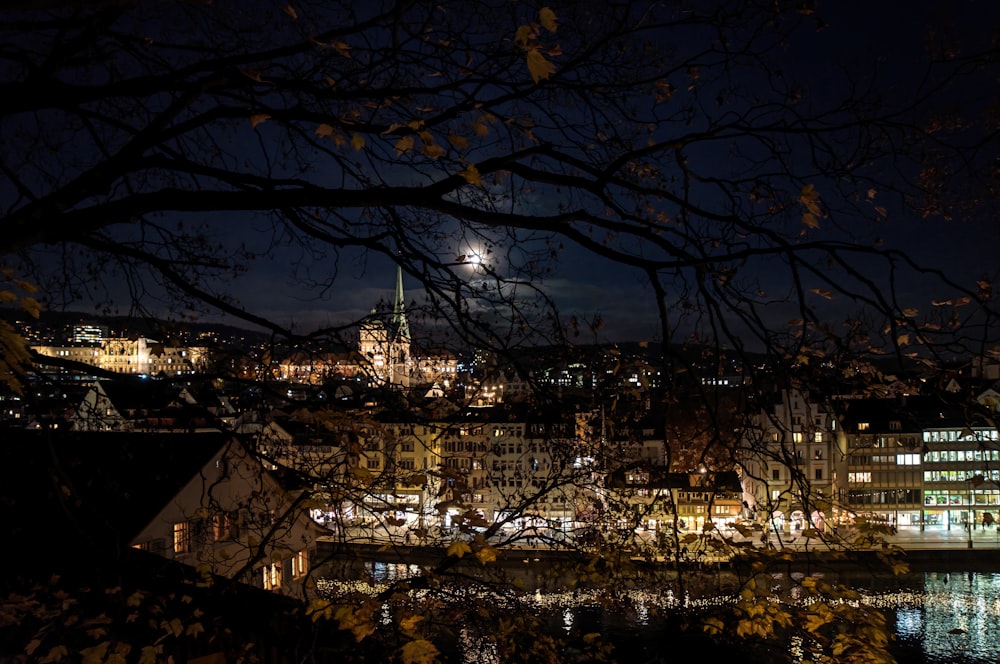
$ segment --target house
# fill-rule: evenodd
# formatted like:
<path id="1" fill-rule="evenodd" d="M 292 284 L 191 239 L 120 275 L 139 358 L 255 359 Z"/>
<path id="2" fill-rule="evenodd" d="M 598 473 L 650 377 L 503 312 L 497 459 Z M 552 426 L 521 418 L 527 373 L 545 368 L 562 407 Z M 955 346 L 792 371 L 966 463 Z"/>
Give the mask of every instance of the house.
<path id="1" fill-rule="evenodd" d="M 200 405 L 186 386 L 179 386 L 167 381 L 141 378 L 124 378 L 119 380 L 106 380 L 96 381 L 78 404 L 72 418 L 72 429 L 80 431 L 129 431 L 138 430 L 151 431 L 180 430 L 189 431 L 218 429 L 221 425 L 220 419 L 209 409 Z M 226 417 L 233 418 L 234 413 L 225 413 Z"/>
<path id="2" fill-rule="evenodd" d="M 735 471 L 686 473 L 670 472 L 664 467 L 641 462 L 636 462 L 626 467 L 615 470 L 608 476 L 607 487 L 630 505 L 646 530 L 657 531 L 674 527 L 675 517 L 680 528 L 702 532 L 708 522 L 722 528 L 741 519 L 743 511 L 743 489 L 738 475 Z"/>
<path id="3" fill-rule="evenodd" d="M 303 596 L 306 578 L 313 564 L 316 537 L 323 533 L 306 514 L 301 497 L 286 491 L 235 436 L 219 432 L 189 433 L 16 431 L 4 441 L 7 463 L 3 466 L 4 498 L 0 511 L 12 539 L 31 552 L 19 566 L 56 573 L 85 572 L 89 566 L 113 570 L 133 546 L 194 568 L 207 577 L 215 575 L 284 594 Z"/>

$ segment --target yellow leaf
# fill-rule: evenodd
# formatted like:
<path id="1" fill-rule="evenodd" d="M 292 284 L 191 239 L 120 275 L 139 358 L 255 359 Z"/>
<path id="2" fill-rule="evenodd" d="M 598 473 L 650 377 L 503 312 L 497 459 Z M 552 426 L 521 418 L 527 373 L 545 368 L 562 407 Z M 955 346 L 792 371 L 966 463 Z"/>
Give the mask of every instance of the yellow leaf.
<path id="1" fill-rule="evenodd" d="M 286 5 L 283 10 L 287 14 L 294 20 L 297 20 L 298 18 L 297 14 L 294 8 L 290 5 Z"/>
<path id="2" fill-rule="evenodd" d="M 252 128 L 254 128 L 272 117 L 267 114 L 255 114 L 250 117 L 250 123 Z"/>
<path id="3" fill-rule="evenodd" d="M 42 305 L 34 297 L 21 297 L 21 308 L 33 318 L 37 318 L 42 315 Z"/>
<path id="4" fill-rule="evenodd" d="M 33 283 L 22 279 L 16 279 L 15 282 L 17 286 L 27 294 L 34 294 L 39 289 Z M 976 282 L 981 284 L 985 282 Z"/>
<path id="5" fill-rule="evenodd" d="M 465 179 L 469 184 L 478 186 L 482 185 L 482 180 L 477 168 L 474 164 L 469 164 L 467 168 L 458 174 Z"/>
<path id="6" fill-rule="evenodd" d="M 549 78 L 556 70 L 555 66 L 545 58 L 543 54 L 536 48 L 532 48 L 527 53 L 527 66 L 534 82 L 537 83 L 541 80 Z"/>
<path id="7" fill-rule="evenodd" d="M 140 592 L 136 592 L 128 597 L 127 601 L 127 605 L 131 607 L 136 607 L 140 606 L 145 596 Z"/>
<path id="8" fill-rule="evenodd" d="M 62 645 L 51 648 L 45 657 L 39 660 L 40 663 L 58 662 L 67 657 L 69 653 L 68 648 Z"/>
<path id="9" fill-rule="evenodd" d="M 497 551 L 493 546 L 485 545 L 475 554 L 480 563 L 484 565 L 496 561 L 497 557 Z"/>
<path id="10" fill-rule="evenodd" d="M 139 664 L 156 664 L 158 661 L 158 654 L 162 647 L 163 646 L 146 646 L 142 648 L 139 660 Z"/>
<path id="11" fill-rule="evenodd" d="M 401 652 L 401 659 L 404 664 L 433 664 L 438 661 L 439 652 L 432 642 L 422 639 L 419 639 L 409 642 L 402 647 Z"/>
<path id="12" fill-rule="evenodd" d="M 403 154 L 411 150 L 414 145 L 414 138 L 411 134 L 400 138 L 394 146 L 397 154 Z"/>
<path id="13" fill-rule="evenodd" d="M 424 618 L 423 616 L 414 614 L 400 620 L 400 627 L 404 632 L 411 633 L 415 630 L 417 626 Z"/>
<path id="14" fill-rule="evenodd" d="M 318 126 L 315 131 L 315 135 L 321 138 L 328 137 L 332 137 L 334 133 L 334 129 L 331 125 L 323 123 Z"/>
<path id="15" fill-rule="evenodd" d="M 184 630 L 182 622 L 177 618 L 175 618 L 165 625 L 166 630 L 171 633 L 175 636 L 180 636 Z"/>
<path id="16" fill-rule="evenodd" d="M 720 619 L 712 617 L 704 619 L 703 626 L 703 630 L 711 636 L 716 636 L 722 633 L 724 629 L 724 624 Z"/>
<path id="17" fill-rule="evenodd" d="M 897 338 L 897 344 L 900 346 L 904 346 L 909 344 L 909 334 L 900 334 Z"/>
<path id="18" fill-rule="evenodd" d="M 80 655 L 82 655 L 82 662 L 85 664 L 103 664 L 105 657 L 107 654 L 109 643 L 105 642 L 91 648 L 85 648 L 80 651 Z"/>
<path id="19" fill-rule="evenodd" d="M 488 126 L 480 117 L 477 120 L 473 122 L 472 127 L 473 131 L 476 135 L 481 137 L 488 136 L 490 131 Z"/>
<path id="20" fill-rule="evenodd" d="M 467 149 L 469 144 L 466 138 L 461 136 L 454 133 L 450 133 L 448 140 L 453 146 L 458 149 Z"/>
<path id="21" fill-rule="evenodd" d="M 815 189 L 814 185 L 810 183 L 803 186 L 800 192 L 799 202 L 805 206 L 808 211 L 818 216 L 822 215 L 819 205 L 819 194 Z"/>
<path id="22" fill-rule="evenodd" d="M 446 152 L 441 146 L 434 144 L 430 144 L 428 145 L 424 145 L 420 148 L 420 152 L 431 159 L 436 159 L 442 156 Z"/>
<path id="23" fill-rule="evenodd" d="M 815 288 L 810 290 L 811 292 L 823 298 L 828 300 L 832 300 L 833 296 L 831 292 L 824 289 Z"/>
<path id="24" fill-rule="evenodd" d="M 523 48 L 527 48 L 527 46 L 534 36 L 534 29 L 529 25 L 520 25 L 516 31 L 515 36 L 515 42 Z"/>
<path id="25" fill-rule="evenodd" d="M 196 622 L 191 624 L 186 628 L 185 633 L 186 636 L 192 636 L 196 637 L 201 634 L 205 631 L 203 626 L 201 622 Z"/>
<path id="26" fill-rule="evenodd" d="M 802 219 L 803 224 L 808 227 L 816 229 L 820 227 L 817 217 L 813 214 L 808 212 L 803 214 Z"/>
<path id="27" fill-rule="evenodd" d="M 455 556 L 453 557 L 461 558 L 465 555 L 471 552 L 471 548 L 467 542 L 463 541 L 455 541 L 447 548 L 447 555 L 450 557 Z"/>
<path id="28" fill-rule="evenodd" d="M 306 610 L 306 615 L 311 617 L 312 621 L 315 622 L 321 618 L 330 619 L 332 615 L 333 605 L 329 600 L 316 598 L 312 600 Z"/>
<path id="29" fill-rule="evenodd" d="M 806 614 L 806 622 L 805 627 L 807 631 L 814 633 L 829 622 L 828 619 L 824 616 L 817 615 L 813 613 Z"/>
<path id="30" fill-rule="evenodd" d="M 351 57 L 350 50 L 351 52 L 351 46 L 343 42 L 337 41 L 330 44 L 342 57 L 349 58 Z"/>
<path id="31" fill-rule="evenodd" d="M 541 26 L 550 32 L 556 32 L 557 28 L 557 19 L 556 15 L 552 9 L 546 6 L 539 11 L 539 22 Z"/>
<path id="32" fill-rule="evenodd" d="M 359 151 L 363 148 L 365 144 L 365 140 L 363 136 L 359 134 L 355 133 L 352 137 L 351 142 L 351 146 L 355 151 Z"/>

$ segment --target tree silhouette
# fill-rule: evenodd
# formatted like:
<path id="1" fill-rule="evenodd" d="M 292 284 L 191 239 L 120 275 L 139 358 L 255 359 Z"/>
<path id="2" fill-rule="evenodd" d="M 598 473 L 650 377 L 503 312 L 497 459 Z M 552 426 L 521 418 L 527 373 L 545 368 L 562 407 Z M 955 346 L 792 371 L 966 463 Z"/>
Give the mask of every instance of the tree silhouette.
<path id="1" fill-rule="evenodd" d="M 176 315 L 215 312 L 264 328 L 291 345 L 343 343 L 360 320 L 303 330 L 242 304 L 238 278 L 276 260 L 304 300 L 338 289 L 355 261 L 381 256 L 398 264 L 423 290 L 418 308 L 441 338 L 500 353 L 542 343 L 566 349 L 602 338 L 602 320 L 565 317 L 544 281 L 566 260 L 625 266 L 649 289 L 641 308 L 655 313 L 665 379 L 664 418 L 700 446 L 678 460 L 722 459 L 733 431 L 719 432 L 718 400 L 686 379 L 701 365 L 675 346 L 690 341 L 720 362 L 725 350 L 758 351 L 768 359 L 768 378 L 798 385 L 830 374 L 877 376 L 872 357 L 934 361 L 958 350 L 982 356 L 997 352 L 996 308 L 988 272 L 972 283 L 917 261 L 880 230 L 890 220 L 960 223 L 992 213 L 997 187 L 996 53 L 964 4 L 953 10 L 954 33 L 943 23 L 925 35 L 895 33 L 880 46 L 922 44 L 919 61 L 905 63 L 845 47 L 853 20 L 843 8 L 824 10 L 809 2 L 619 3 L 571 2 L 553 9 L 519 2 L 289 2 L 14 4 L 1 14 L 0 252 L 9 263 L 2 297 L 34 310 L 29 281 L 44 285 L 41 299 L 52 307 L 85 299 L 109 302 L 122 283 L 139 312 L 165 297 Z M 411 662 L 428 655 L 411 614 L 400 631 Z M 374 626 L 374 604 L 339 620 L 363 635 Z M 700 427 L 670 414 L 698 399 Z M 454 549 L 435 573 L 449 571 L 468 552 Z M 0 368 L 22 370 L 24 357 L 7 352 Z M 928 289 L 916 298 L 904 287 L 912 278 Z M 10 330 L 0 328 L 3 347 L 17 348 Z M 812 622 L 818 635 L 832 623 L 824 616 Z M 560 492 L 580 478 L 555 477 Z M 515 497 L 524 509 L 534 497 Z"/>

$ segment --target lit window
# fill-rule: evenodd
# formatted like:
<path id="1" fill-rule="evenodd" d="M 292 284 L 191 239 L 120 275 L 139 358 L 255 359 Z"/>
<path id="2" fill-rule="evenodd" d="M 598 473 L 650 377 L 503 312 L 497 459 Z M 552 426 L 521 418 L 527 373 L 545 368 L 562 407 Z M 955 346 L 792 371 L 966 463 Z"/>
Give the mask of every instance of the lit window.
<path id="1" fill-rule="evenodd" d="M 192 528 L 190 522 L 179 522 L 174 524 L 173 531 L 174 553 L 187 553 L 191 551 L 192 533 Z"/>
<path id="2" fill-rule="evenodd" d="M 282 584 L 282 566 L 280 562 L 275 562 L 268 566 L 262 567 L 263 579 L 263 585 L 266 590 L 276 590 L 281 588 Z"/>
<path id="3" fill-rule="evenodd" d="M 814 442 L 818 443 L 822 443 L 823 441 L 823 432 L 817 430 L 814 434 Z"/>
<path id="4" fill-rule="evenodd" d="M 857 426 L 859 432 L 860 431 L 865 431 L 869 429 L 869 423 L 865 422 L 859 422 Z"/>
<path id="5" fill-rule="evenodd" d="M 306 550 L 302 550 L 293 556 L 291 561 L 292 577 L 297 579 L 306 575 L 309 571 L 308 560 L 308 553 Z"/>
<path id="6" fill-rule="evenodd" d="M 793 432 L 793 442 L 796 443 L 802 443 L 803 441 L 803 436 L 802 432 Z"/>

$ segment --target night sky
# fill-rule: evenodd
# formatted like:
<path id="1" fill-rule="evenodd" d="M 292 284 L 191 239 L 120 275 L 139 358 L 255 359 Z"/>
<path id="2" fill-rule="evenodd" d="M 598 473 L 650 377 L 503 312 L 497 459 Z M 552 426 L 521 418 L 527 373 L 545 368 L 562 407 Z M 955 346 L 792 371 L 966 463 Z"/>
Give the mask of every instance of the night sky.
<path id="1" fill-rule="evenodd" d="M 785 52 L 787 69 L 811 82 L 809 93 L 821 100 L 849 83 L 839 71 L 840 65 L 861 70 L 884 56 L 882 84 L 912 85 L 916 70 L 912 66 L 924 48 L 928 32 L 946 29 L 981 40 L 990 36 L 990 30 L 971 29 L 991 25 L 993 36 L 1000 34 L 1000 4 L 993 2 L 940 3 L 866 3 L 822 3 L 815 17 L 829 24 L 824 31 L 803 33 L 800 42 L 787 45 Z M 939 269 L 970 290 L 979 279 L 1000 280 L 1000 226 L 988 211 L 972 217 L 957 217 L 949 221 L 917 218 L 890 203 L 887 219 L 875 224 L 848 217 L 838 219 L 839 229 L 821 229 L 869 246 L 881 241 L 884 248 L 898 248 L 920 264 Z M 564 318 L 573 315 L 586 319 L 598 314 L 604 322 L 598 341 L 650 340 L 660 338 L 650 290 L 641 275 L 625 267 L 598 259 L 570 246 L 559 255 L 553 274 L 544 281 L 544 289 L 561 305 Z M 244 304 L 282 320 L 306 328 L 363 316 L 379 299 L 388 301 L 394 281 L 394 266 L 382 257 L 340 261 L 345 287 L 325 295 L 323 299 L 303 301 L 294 296 L 294 284 L 276 290 L 273 269 L 281 267 L 282 259 L 275 257 L 237 283 Z M 945 300 L 954 294 L 933 280 L 915 277 L 899 283 L 900 301 L 922 310 L 930 307 L 931 300 Z M 786 288 L 783 275 L 771 276 L 763 265 L 760 277 L 776 294 Z M 794 310 L 775 304 L 771 313 L 776 326 L 796 316 Z M 828 304 L 832 317 L 841 316 L 855 308 L 852 302 L 834 301 Z M 421 292 L 413 278 L 403 277 L 409 301 L 421 301 Z M 982 42 L 964 44 L 971 49 Z"/>
<path id="2" fill-rule="evenodd" d="M 982 40 L 1000 35 L 1000 3 L 971 1 L 958 3 L 835 2 L 819 4 L 814 19 L 827 23 L 825 30 L 801 33 L 800 40 L 783 46 L 786 71 L 808 82 L 809 100 L 822 104 L 855 80 L 841 71 L 865 71 L 869 63 L 880 63 L 879 85 L 913 86 L 916 71 L 912 66 L 931 32 L 947 28 L 952 34 L 968 35 L 970 48 L 982 45 Z M 283 247 L 256 258 L 248 272 L 234 278 L 231 292 L 245 308 L 302 332 L 359 319 L 380 301 L 390 300 L 396 267 L 384 256 L 345 253 L 336 258 L 337 284 L 321 293 L 305 293 L 289 270 L 323 272 L 325 259 L 333 266 L 334 257 L 309 257 L 299 250 Z M 889 201 L 886 220 L 873 224 L 844 214 L 828 221 L 815 234 L 901 250 L 918 263 L 941 270 L 962 286 L 974 291 L 977 279 L 1000 280 L 1000 231 L 992 208 L 948 221 L 916 218 Z M 595 341 L 653 340 L 660 337 L 651 293 L 640 273 L 592 256 L 569 245 L 557 257 L 551 274 L 540 286 L 560 305 L 563 317 L 602 318 L 604 325 Z M 251 249 L 263 251 L 273 240 L 264 221 L 236 214 L 218 225 L 229 240 L 246 242 Z M 924 310 L 932 300 L 945 300 L 954 294 L 927 279 L 905 277 L 898 285 L 901 303 Z M 787 286 L 784 275 L 765 262 L 753 268 L 763 287 L 778 299 Z M 795 312 L 778 303 L 767 310 L 777 327 L 795 316 Z M 422 302 L 422 293 L 414 278 L 403 276 L 408 301 Z M 847 315 L 854 303 L 833 300 L 828 305 L 831 317 Z M 113 297 L 127 310 L 121 290 L 112 285 Z M 996 138 L 980 149 L 997 153 Z M 996 87 L 998 81 L 983 75 L 984 84 Z M 156 312 L 155 297 L 144 304 Z M 223 318 L 226 323 L 243 324 L 233 318 Z M 495 268 L 503 272 L 502 261 Z M 87 309 L 75 304 L 68 308 Z"/>

